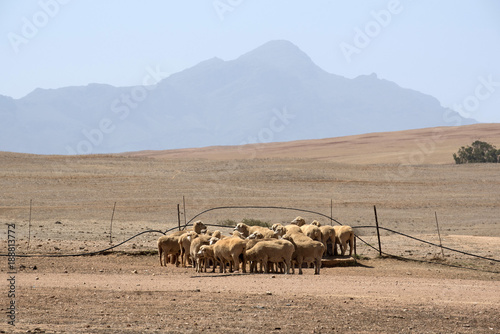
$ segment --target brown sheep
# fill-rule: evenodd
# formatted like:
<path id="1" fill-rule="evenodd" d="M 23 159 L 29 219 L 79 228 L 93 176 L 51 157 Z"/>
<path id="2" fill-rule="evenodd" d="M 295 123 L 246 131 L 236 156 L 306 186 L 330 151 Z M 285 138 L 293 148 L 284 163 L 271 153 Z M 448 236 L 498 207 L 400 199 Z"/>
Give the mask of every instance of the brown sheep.
<path id="1" fill-rule="evenodd" d="M 233 263 L 235 271 L 239 271 L 240 265 L 240 257 L 242 257 L 242 269 L 244 274 L 246 271 L 246 260 L 244 254 L 246 247 L 246 241 L 241 239 L 237 237 L 228 238 L 222 239 L 215 243 L 213 248 L 214 252 L 215 259 L 221 264 L 220 271 L 226 273 L 226 262 L 229 262 L 230 266 L 229 271 L 232 272 L 233 268 Z"/>
<path id="2" fill-rule="evenodd" d="M 270 239 L 272 240 L 258 242 L 250 249 L 246 250 L 245 255 L 247 261 L 253 261 L 249 271 L 253 272 L 256 268 L 256 264 L 260 262 L 261 264 L 261 273 L 263 264 L 264 268 L 264 272 L 269 273 L 268 263 L 285 263 L 285 274 L 289 274 L 291 264 L 292 256 L 295 250 L 295 248 L 291 242 L 286 240 L 282 240 Z"/>
<path id="3" fill-rule="evenodd" d="M 299 270 L 299 275 L 303 274 L 302 273 L 302 266 L 303 262 L 310 263 L 308 262 L 313 262 L 315 271 L 314 274 L 316 275 L 320 273 L 321 263 L 321 259 L 324 252 L 325 247 L 321 242 L 313 240 L 306 236 L 300 233 L 294 233 L 292 234 L 287 234 L 283 236 L 283 239 L 290 241 L 295 247 L 295 251 L 292 258 L 298 266 Z M 294 266 L 292 263 L 292 272 L 294 272 Z"/>
<path id="4" fill-rule="evenodd" d="M 339 244 L 341 252 L 341 256 L 344 256 L 347 248 L 347 242 L 349 242 L 349 256 L 353 256 L 352 255 L 354 244 L 354 233 L 351 227 L 349 226 L 343 225 L 345 226 L 334 226 L 336 236 L 335 241 Z M 334 250 L 336 250 L 336 245 L 334 245 Z"/>
<path id="5" fill-rule="evenodd" d="M 167 259 L 169 255 L 174 255 L 174 262 L 178 267 L 179 263 L 178 256 L 180 255 L 179 236 L 171 235 L 166 235 L 160 237 L 157 242 L 160 261 L 160 266 L 166 266 L 168 262 Z"/>

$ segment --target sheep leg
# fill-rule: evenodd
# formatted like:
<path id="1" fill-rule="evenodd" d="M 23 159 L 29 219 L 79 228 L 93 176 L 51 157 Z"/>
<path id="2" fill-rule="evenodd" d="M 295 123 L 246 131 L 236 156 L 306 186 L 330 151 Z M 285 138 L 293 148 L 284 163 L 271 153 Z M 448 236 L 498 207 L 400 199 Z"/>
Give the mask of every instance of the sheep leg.
<path id="1" fill-rule="evenodd" d="M 235 272 L 239 272 L 240 268 L 240 264 L 238 256 L 232 256 L 234 264 L 234 270 Z"/>
<path id="2" fill-rule="evenodd" d="M 285 274 L 289 274 L 290 272 L 291 261 L 287 259 L 286 258 L 284 263 L 285 265 Z"/>
<path id="3" fill-rule="evenodd" d="M 299 270 L 299 275 L 302 275 L 303 274 L 302 269 L 303 263 L 303 259 L 302 257 L 298 257 L 297 259 L 297 263 Z"/>
<path id="4" fill-rule="evenodd" d="M 164 266 L 168 266 L 167 265 L 169 261 L 168 260 L 168 255 L 164 250 L 163 253 L 163 258 Z"/>
<path id="5" fill-rule="evenodd" d="M 261 260 L 264 267 L 264 273 L 269 273 L 269 268 L 268 257 L 266 256 L 264 256 Z"/>
<path id="6" fill-rule="evenodd" d="M 246 273 L 246 261 L 247 263 L 245 255 L 243 255 L 242 264 L 242 272 L 245 273 Z"/>
<path id="7" fill-rule="evenodd" d="M 313 274 L 318 275 L 320 274 L 321 260 L 322 259 L 316 259 L 314 262 L 315 273 Z"/>
<path id="8" fill-rule="evenodd" d="M 163 253 L 161 247 L 159 247 L 159 254 L 160 266 L 163 266 L 162 259 Z"/>

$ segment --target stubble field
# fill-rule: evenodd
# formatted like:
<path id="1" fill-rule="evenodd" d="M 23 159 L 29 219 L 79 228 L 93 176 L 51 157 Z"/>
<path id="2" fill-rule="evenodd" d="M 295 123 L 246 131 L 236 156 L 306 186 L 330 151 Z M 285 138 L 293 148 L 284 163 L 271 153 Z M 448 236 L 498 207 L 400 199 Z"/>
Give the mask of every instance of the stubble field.
<path id="1" fill-rule="evenodd" d="M 160 267 L 154 251 L 159 233 L 146 233 L 114 249 L 106 255 L 67 257 L 38 257 L 42 255 L 67 255 L 98 251 L 117 244 L 142 231 L 170 229 L 178 225 L 177 203 L 181 209 L 181 223 L 206 209 L 233 206 L 285 207 L 317 212 L 352 226 L 373 226 L 375 222 L 373 206 L 376 205 L 380 225 L 439 245 L 435 215 L 437 214 L 443 245 L 491 259 L 500 259 L 499 196 L 500 176 L 497 165 L 454 165 L 450 160 L 437 161 L 433 154 L 425 154 L 421 164 L 387 163 L 371 154 L 375 147 L 364 147 L 367 163 L 346 163 L 340 146 L 326 147 L 317 157 L 306 156 L 319 146 L 298 147 L 291 156 L 270 157 L 265 147 L 247 147 L 228 158 L 225 148 L 213 149 L 210 157 L 184 153 L 181 157 L 151 153 L 76 157 L 40 156 L 0 153 L 0 185 L 2 190 L 0 208 L 2 255 L 7 253 L 7 224 L 16 224 L 16 327 L 7 324 L 8 286 L 4 284 L 0 305 L 4 318 L 0 325 L 3 332 L 130 333 L 155 332 L 182 333 L 188 332 L 235 333 L 273 332 L 278 333 L 380 332 L 451 333 L 495 333 L 500 331 L 500 271 L 498 262 L 444 250 L 444 258 L 439 248 L 386 232 L 381 233 L 383 252 L 408 259 L 380 258 L 372 246 L 378 247 L 374 228 L 359 228 L 355 231 L 366 243 L 357 241 L 358 265 L 350 267 L 323 268 L 319 276 L 313 276 L 313 269 L 304 269 L 304 275 L 195 273 L 192 268 Z M 324 216 L 304 211 L 266 208 L 229 208 L 209 211 L 196 218 L 214 226 L 227 220 L 258 219 L 272 223 L 288 222 L 300 214 L 309 222 L 314 219 L 330 223 Z M 418 143 L 409 141 L 407 149 L 396 148 L 403 159 L 418 151 Z M 2 277 L 8 278 L 7 257 L 2 257 Z M 433 152 L 444 150 L 437 140 Z M 328 150 L 336 152 L 328 158 Z"/>

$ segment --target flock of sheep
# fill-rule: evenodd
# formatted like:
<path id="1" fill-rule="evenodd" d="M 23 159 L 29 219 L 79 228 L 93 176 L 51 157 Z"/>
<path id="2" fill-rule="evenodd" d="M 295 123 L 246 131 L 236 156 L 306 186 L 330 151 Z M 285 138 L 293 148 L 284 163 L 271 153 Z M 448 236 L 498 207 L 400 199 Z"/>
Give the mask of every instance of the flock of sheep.
<path id="1" fill-rule="evenodd" d="M 198 272 L 206 271 L 208 266 L 212 265 L 212 273 L 219 264 L 221 273 L 240 271 L 246 273 L 248 263 L 250 272 L 281 272 L 287 274 L 294 273 L 296 265 L 302 275 L 302 266 L 306 262 L 308 269 L 312 263 L 314 267 L 314 274 L 320 274 L 321 258 L 328 253 L 332 255 L 337 252 L 337 243 L 343 257 L 349 243 L 349 256 L 353 255 L 354 235 L 352 228 L 348 226 L 322 226 L 316 219 L 310 224 L 305 224 L 305 220 L 299 216 L 292 221 L 290 225 L 274 224 L 271 229 L 259 226 L 249 226 L 243 223 L 237 223 L 232 236 L 223 236 L 219 230 L 208 232 L 206 226 L 200 221 L 195 222 L 191 229 L 174 232 L 158 238 L 158 248 L 161 266 L 167 265 L 169 258 L 171 262 L 184 267 L 190 264 Z"/>

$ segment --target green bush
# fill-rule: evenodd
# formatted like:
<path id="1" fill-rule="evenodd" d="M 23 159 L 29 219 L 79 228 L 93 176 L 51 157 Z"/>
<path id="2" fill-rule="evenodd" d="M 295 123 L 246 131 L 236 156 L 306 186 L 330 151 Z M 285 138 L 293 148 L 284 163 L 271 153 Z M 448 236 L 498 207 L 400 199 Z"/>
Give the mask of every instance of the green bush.
<path id="1" fill-rule="evenodd" d="M 271 226 L 269 223 L 261 221 L 262 220 L 252 219 L 248 219 L 246 218 L 242 220 L 242 224 L 243 223 L 250 226 L 260 226 L 270 228 Z"/>
<path id="2" fill-rule="evenodd" d="M 236 226 L 237 222 L 233 220 L 229 219 L 224 219 L 226 220 L 220 221 L 218 223 L 219 225 L 224 226 Z"/>
<path id="3" fill-rule="evenodd" d="M 456 163 L 456 164 L 473 163 L 498 163 L 500 160 L 500 150 L 497 150 L 496 147 L 488 143 L 477 140 L 478 141 L 473 142 L 471 146 L 461 147 L 458 152 L 453 154 L 453 157 Z"/>
<path id="4" fill-rule="evenodd" d="M 241 222 L 247 225 L 252 226 L 260 226 L 270 228 L 271 226 L 269 223 L 261 221 L 262 220 L 244 218 Z M 226 220 L 219 221 L 218 224 L 222 226 L 236 226 L 237 222 L 231 219 L 224 219 Z"/>

